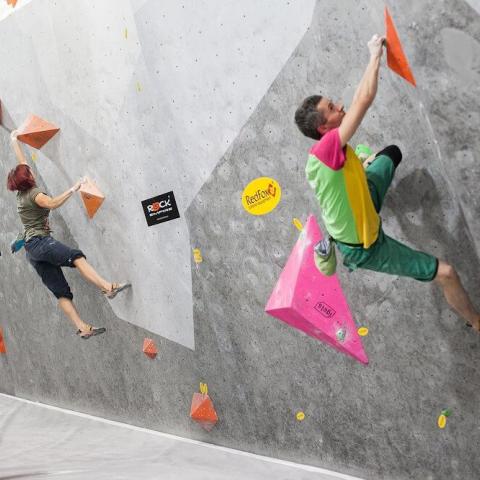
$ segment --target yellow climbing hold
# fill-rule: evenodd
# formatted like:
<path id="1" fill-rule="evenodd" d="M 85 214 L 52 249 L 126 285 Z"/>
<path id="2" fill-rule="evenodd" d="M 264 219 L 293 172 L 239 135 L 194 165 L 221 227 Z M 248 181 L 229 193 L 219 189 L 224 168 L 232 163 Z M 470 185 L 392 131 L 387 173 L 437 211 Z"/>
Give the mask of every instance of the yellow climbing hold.
<path id="1" fill-rule="evenodd" d="M 446 425 L 447 417 L 443 414 L 441 414 L 438 418 L 438 423 L 437 421 L 438 426 L 440 429 L 444 429 Z"/>
<path id="2" fill-rule="evenodd" d="M 202 257 L 200 249 L 196 248 L 193 249 L 194 260 L 197 264 L 202 262 L 203 261 L 203 257 Z"/>
<path id="3" fill-rule="evenodd" d="M 304 412 L 300 411 L 296 413 L 296 419 L 299 421 L 303 421 L 305 419 L 305 415 Z"/>
<path id="4" fill-rule="evenodd" d="M 36 162 L 37 158 L 37 157 L 36 153 L 32 151 L 31 154 L 32 161 Z"/>
<path id="5" fill-rule="evenodd" d="M 303 230 L 303 226 L 301 222 L 298 218 L 294 218 L 293 221 L 294 226 L 301 232 Z"/>
<path id="6" fill-rule="evenodd" d="M 202 383 L 201 381 L 200 386 L 200 393 L 202 393 L 204 395 L 208 394 L 208 385 L 206 383 Z"/>
<path id="7" fill-rule="evenodd" d="M 128 30 L 126 27 L 124 30 L 124 36 L 126 40 L 128 37 Z"/>
<path id="8" fill-rule="evenodd" d="M 136 85 L 137 92 L 141 92 L 142 91 L 142 87 L 140 83 L 140 81 L 139 83 L 137 80 Z"/>
<path id="9" fill-rule="evenodd" d="M 369 331 L 367 327 L 359 327 L 357 331 L 359 335 L 363 337 L 364 336 L 368 335 Z"/>

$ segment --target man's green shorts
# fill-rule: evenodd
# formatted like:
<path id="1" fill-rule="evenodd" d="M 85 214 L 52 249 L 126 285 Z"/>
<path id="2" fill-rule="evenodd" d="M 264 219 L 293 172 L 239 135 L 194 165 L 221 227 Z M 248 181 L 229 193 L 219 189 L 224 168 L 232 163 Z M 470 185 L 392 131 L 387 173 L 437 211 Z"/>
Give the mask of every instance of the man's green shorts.
<path id="1" fill-rule="evenodd" d="M 396 275 L 410 277 L 422 281 L 431 281 L 435 278 L 438 268 L 438 259 L 431 255 L 413 249 L 387 236 L 381 226 L 377 241 L 367 250 L 360 246 L 352 246 L 337 241 L 336 244 L 344 259 L 343 263 L 351 270 L 361 268 Z M 384 151 L 380 152 L 375 159 L 366 169 L 367 180 L 371 196 L 377 212 L 380 213 L 383 201 L 393 178 L 396 166 L 400 161 L 394 163 L 391 147 L 387 147 Z M 396 146 L 398 151 L 401 160 L 401 154 Z"/>

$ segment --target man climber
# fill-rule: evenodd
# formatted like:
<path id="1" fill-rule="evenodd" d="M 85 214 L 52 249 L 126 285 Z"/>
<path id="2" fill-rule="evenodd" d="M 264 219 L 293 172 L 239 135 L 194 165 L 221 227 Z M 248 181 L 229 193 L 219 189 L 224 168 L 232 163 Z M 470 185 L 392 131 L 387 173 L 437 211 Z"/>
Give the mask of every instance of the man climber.
<path id="1" fill-rule="evenodd" d="M 351 270 L 362 268 L 390 274 L 409 277 L 425 282 L 434 281 L 440 286 L 449 305 L 471 326 L 480 333 L 480 314 L 474 307 L 465 290 L 455 269 L 449 264 L 429 254 L 414 250 L 389 237 L 383 232 L 379 215 L 385 196 L 402 157 L 400 149 L 393 144 L 365 161 L 364 168 L 348 143 L 355 133 L 376 95 L 379 71 L 385 37 L 374 35 L 368 43 L 370 60 L 354 96 L 350 109 L 346 111 L 341 103 L 334 104 L 330 99 L 316 94 L 305 99 L 295 113 L 295 122 L 303 135 L 318 140 L 310 150 L 306 168 L 306 176 L 322 209 L 322 215 L 326 229 L 336 244 L 343 257 L 343 263 Z"/>

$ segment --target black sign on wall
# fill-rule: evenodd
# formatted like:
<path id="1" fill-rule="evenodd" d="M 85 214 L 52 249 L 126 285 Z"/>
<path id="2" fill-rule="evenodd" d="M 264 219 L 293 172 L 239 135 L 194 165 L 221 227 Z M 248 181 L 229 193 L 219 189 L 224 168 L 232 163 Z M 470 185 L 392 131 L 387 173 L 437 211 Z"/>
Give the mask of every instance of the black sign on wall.
<path id="1" fill-rule="evenodd" d="M 176 203 L 173 191 L 142 201 L 142 204 L 145 216 L 148 226 L 154 225 L 178 218 L 180 217 Z"/>

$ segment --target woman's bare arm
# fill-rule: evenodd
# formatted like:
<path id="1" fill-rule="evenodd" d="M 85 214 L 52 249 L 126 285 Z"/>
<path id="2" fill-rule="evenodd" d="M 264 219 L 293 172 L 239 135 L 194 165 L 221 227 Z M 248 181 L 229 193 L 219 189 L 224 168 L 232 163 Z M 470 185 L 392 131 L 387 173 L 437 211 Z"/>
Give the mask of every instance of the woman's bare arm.
<path id="1" fill-rule="evenodd" d="M 28 164 L 26 158 L 22 149 L 20 146 L 17 138 L 18 132 L 17 130 L 13 130 L 11 133 L 10 138 L 11 138 L 12 146 L 16 155 L 18 163 L 21 164 Z"/>
<path id="2" fill-rule="evenodd" d="M 85 180 L 82 179 L 76 183 L 73 187 L 59 195 L 55 197 L 51 197 L 43 193 L 37 194 L 35 198 L 35 202 L 38 206 L 52 210 L 60 207 L 72 196 L 74 192 L 78 191 Z"/>

